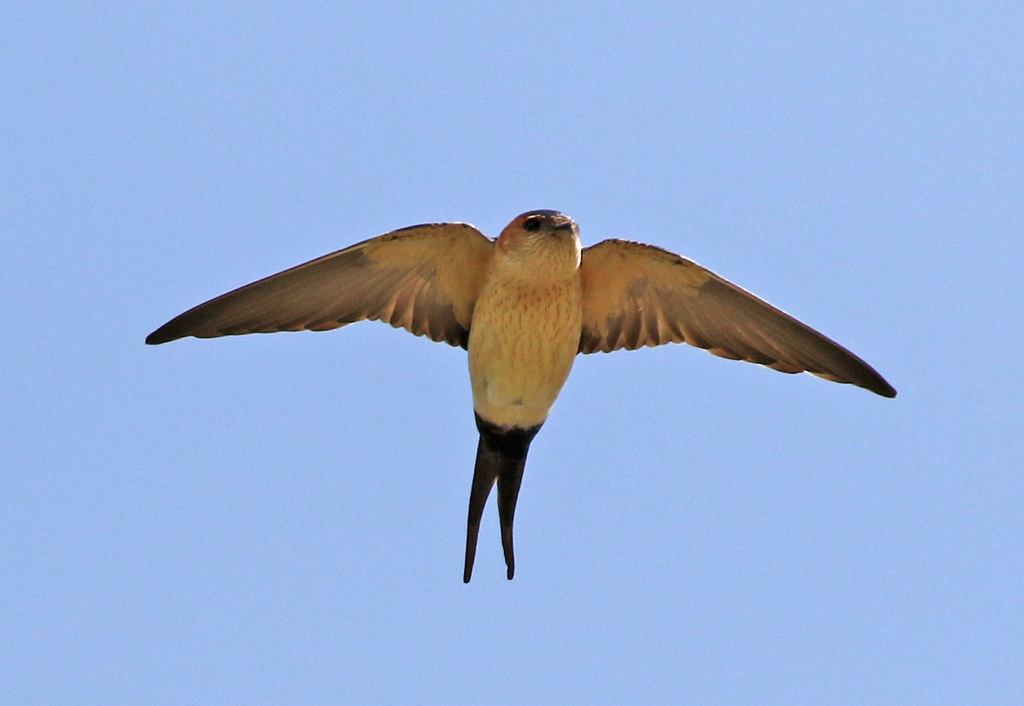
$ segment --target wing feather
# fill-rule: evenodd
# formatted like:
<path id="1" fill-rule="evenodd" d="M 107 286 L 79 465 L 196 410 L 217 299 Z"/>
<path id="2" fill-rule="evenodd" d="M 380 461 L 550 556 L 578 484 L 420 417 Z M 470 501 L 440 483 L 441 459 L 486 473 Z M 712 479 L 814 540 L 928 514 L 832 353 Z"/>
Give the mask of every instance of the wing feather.
<path id="1" fill-rule="evenodd" d="M 419 336 L 465 348 L 474 306 L 481 288 L 494 242 L 468 224 L 445 223 L 414 226 L 373 238 L 236 289 L 189 310 L 155 330 L 145 341 L 153 345 L 188 336 L 204 338 L 238 334 L 306 330 L 325 331 L 364 319 L 381 320 Z"/>
<path id="2" fill-rule="evenodd" d="M 582 250 L 582 267 L 584 322 L 579 349 L 581 353 L 607 352 L 682 341 L 725 358 L 754 362 L 786 373 L 807 372 L 837 382 L 854 384 L 887 397 L 894 397 L 897 391 L 864 361 L 835 342 L 750 293 L 689 260 L 656 247 L 620 240 L 607 240 Z"/>

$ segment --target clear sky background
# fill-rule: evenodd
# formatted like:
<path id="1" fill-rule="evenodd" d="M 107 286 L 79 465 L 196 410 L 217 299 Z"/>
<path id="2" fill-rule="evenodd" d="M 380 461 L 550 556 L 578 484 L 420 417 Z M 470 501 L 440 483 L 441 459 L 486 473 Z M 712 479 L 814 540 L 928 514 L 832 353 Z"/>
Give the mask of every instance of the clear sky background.
<path id="1" fill-rule="evenodd" d="M 3 3 L 0 29 L 0 702 L 23 704 L 529 703 L 1024 704 L 1024 285 L 1024 12 L 1019 2 L 737 3 L 378 3 Z M 461 583 L 465 516 L 476 441 L 464 352 L 370 322 L 335 331 L 142 345 L 147 333 L 183 310 L 234 287 L 382 232 L 417 223 L 460 219 L 494 236 L 520 211 L 558 208 L 577 219 L 586 245 L 612 236 L 652 242 L 702 263 L 823 331 L 869 361 L 900 390 L 895 401 L 805 375 L 789 376 L 681 346 L 582 357 L 531 452 L 517 514 L 517 578 L 506 582 L 493 503 L 486 512 L 474 582 Z"/>

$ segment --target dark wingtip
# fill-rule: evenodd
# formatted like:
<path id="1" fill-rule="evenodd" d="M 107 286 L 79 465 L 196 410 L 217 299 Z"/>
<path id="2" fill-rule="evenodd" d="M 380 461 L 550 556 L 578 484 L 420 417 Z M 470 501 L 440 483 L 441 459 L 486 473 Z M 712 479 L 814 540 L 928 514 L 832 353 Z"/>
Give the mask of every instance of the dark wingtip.
<path id="1" fill-rule="evenodd" d="M 179 320 L 183 317 L 179 316 L 164 324 L 148 335 L 144 342 L 148 345 L 158 345 L 181 338 L 188 334 L 186 329 L 181 324 Z"/>
<path id="2" fill-rule="evenodd" d="M 860 385 L 864 388 L 881 396 L 891 399 L 897 397 L 897 390 L 879 375 L 876 379 L 871 380 L 869 384 Z"/>
<path id="3" fill-rule="evenodd" d="M 161 334 L 161 328 L 146 336 L 145 343 L 148 345 L 158 345 L 169 341 L 172 339 Z"/>

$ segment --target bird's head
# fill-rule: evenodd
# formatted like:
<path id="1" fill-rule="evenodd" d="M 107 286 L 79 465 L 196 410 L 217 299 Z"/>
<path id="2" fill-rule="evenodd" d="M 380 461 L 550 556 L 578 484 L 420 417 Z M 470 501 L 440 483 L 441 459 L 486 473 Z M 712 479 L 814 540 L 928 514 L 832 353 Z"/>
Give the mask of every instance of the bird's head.
<path id="1" fill-rule="evenodd" d="M 555 210 L 535 210 L 518 215 L 502 232 L 497 241 L 497 246 L 503 260 L 528 267 L 535 272 L 546 272 L 553 275 L 568 275 L 575 272 L 580 266 L 581 248 L 577 224 L 568 216 Z"/>

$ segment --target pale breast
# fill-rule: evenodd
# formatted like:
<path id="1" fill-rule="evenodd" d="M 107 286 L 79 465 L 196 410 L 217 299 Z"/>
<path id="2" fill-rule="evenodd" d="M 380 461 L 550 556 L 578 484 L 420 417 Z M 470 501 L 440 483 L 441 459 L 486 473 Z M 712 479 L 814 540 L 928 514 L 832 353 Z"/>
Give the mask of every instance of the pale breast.
<path id="1" fill-rule="evenodd" d="M 517 281 L 491 281 L 485 287 L 475 306 L 468 346 L 470 373 L 476 412 L 487 421 L 503 426 L 533 427 L 543 422 L 568 376 L 577 352 L 582 323 L 580 280 L 575 277 L 566 280 L 532 283 Z"/>

